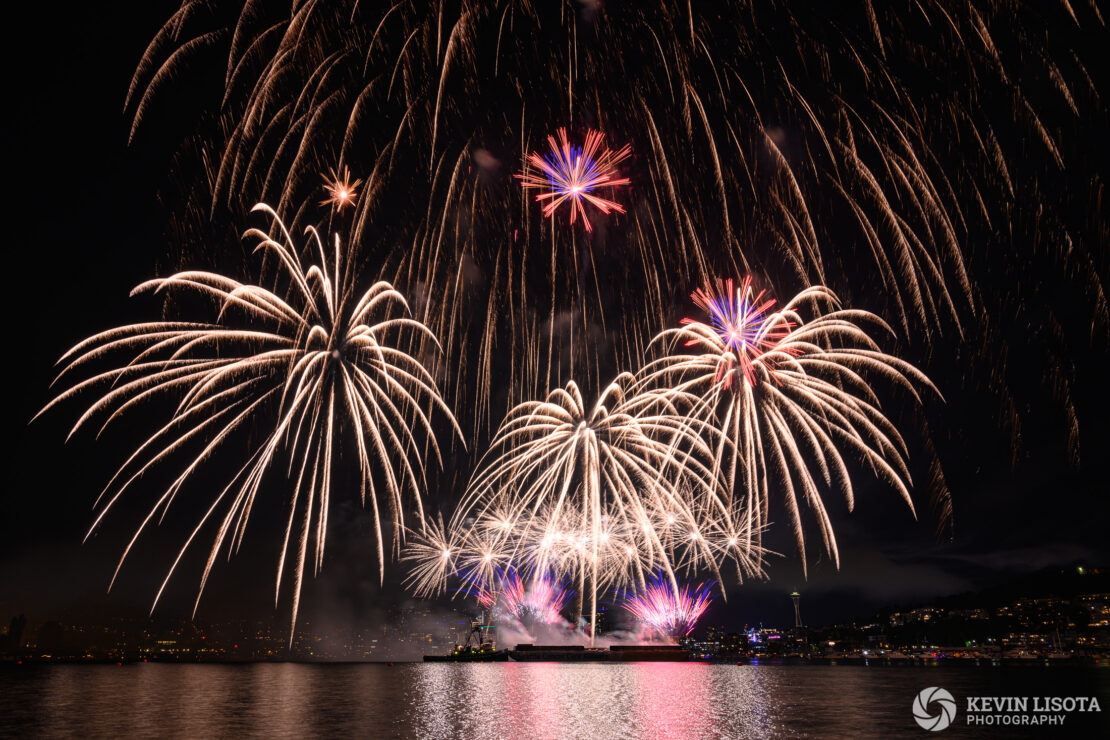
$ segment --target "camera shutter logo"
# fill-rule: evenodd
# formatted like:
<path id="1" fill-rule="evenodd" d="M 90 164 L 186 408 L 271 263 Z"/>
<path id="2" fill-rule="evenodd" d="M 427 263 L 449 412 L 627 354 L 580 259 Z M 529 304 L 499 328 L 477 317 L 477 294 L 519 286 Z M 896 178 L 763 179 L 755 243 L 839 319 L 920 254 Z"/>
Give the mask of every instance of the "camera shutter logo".
<path id="1" fill-rule="evenodd" d="M 939 731 L 948 727 L 955 718 L 957 709 L 954 697 L 946 689 L 938 687 L 930 687 L 921 691 L 916 697 L 913 703 L 913 714 L 916 721 L 923 729 L 934 731 Z"/>

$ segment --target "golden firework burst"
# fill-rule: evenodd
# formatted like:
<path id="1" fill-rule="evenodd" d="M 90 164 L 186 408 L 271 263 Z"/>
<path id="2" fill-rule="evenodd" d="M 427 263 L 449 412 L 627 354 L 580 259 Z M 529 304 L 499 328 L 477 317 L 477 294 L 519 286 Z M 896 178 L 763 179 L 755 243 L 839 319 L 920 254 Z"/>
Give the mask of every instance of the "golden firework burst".
<path id="1" fill-rule="evenodd" d="M 325 186 L 328 197 L 321 201 L 321 205 L 331 206 L 340 211 L 348 205 L 354 205 L 357 201 L 358 194 L 357 189 L 362 183 L 361 179 L 351 180 L 350 170 L 345 166 L 341 170 L 331 169 L 328 174 L 324 176 Z"/>

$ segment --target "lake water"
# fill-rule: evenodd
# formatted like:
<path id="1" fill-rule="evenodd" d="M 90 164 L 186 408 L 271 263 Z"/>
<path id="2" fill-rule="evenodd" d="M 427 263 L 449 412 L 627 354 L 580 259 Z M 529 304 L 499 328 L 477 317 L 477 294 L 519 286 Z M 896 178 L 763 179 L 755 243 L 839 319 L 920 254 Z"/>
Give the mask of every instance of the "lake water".
<path id="1" fill-rule="evenodd" d="M 621 738 L 1110 737 L 1110 668 L 973 667 L 745 666 L 685 663 L 595 664 L 512 663 L 478 664 L 287 664 L 229 665 L 0 665 L 0 736 L 69 737 L 279 737 L 342 736 L 420 738 Z M 966 696 L 1096 696 L 1103 709 L 1099 714 L 1069 714 L 1062 728 L 967 727 Z M 916 726 L 911 705 L 918 692 L 929 686 L 942 686 L 954 695 L 958 709 L 954 724 L 942 732 L 931 733 Z"/>

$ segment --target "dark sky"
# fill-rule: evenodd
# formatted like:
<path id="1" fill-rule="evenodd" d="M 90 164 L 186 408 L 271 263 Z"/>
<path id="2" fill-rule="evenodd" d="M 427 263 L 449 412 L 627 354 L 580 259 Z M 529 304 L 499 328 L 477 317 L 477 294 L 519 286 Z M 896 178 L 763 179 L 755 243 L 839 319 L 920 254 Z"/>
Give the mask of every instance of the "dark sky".
<path id="1" fill-rule="evenodd" d="M 124 449 L 86 434 L 64 445 L 70 410 L 27 425 L 49 397 L 53 363 L 66 349 L 93 332 L 133 319 L 137 310 L 156 311 L 156 305 L 127 300 L 129 289 L 168 264 L 166 210 L 157 195 L 167 178 L 143 140 L 128 148 L 123 102 L 135 63 L 176 3 L 76 4 L 64 11 L 49 3 L 24 4 L 22 20 L 10 20 L 3 50 L 5 75 L 6 247 L 9 281 L 6 381 L 9 397 L 4 416 L 7 462 L 0 511 L 0 618 L 25 611 L 33 622 L 56 617 L 76 621 L 133 612 L 149 604 L 176 544 L 187 532 L 188 518 L 169 520 L 149 537 L 110 595 L 105 588 L 139 508 L 125 509 L 86 545 L 81 544 L 96 496 Z M 832 508 L 843 558 L 839 572 L 812 553 L 808 583 L 783 521 L 768 544 L 786 556 L 770 560 L 771 581 L 735 589 L 728 605 L 714 608 L 722 621 L 781 622 L 789 619 L 789 591 L 802 590 L 808 621 L 815 623 L 862 613 L 878 606 L 966 590 L 1049 565 L 1107 561 L 1108 406 L 1104 378 L 1110 364 L 1099 350 L 1075 359 L 1084 368 L 1075 398 L 1082 429 L 1083 462 L 1078 471 L 1067 464 L 1059 448 L 1031 428 L 1016 468 L 1010 465 L 1004 431 L 995 438 L 963 408 L 957 380 L 936 379 L 949 401 L 943 420 L 955 431 L 939 443 L 954 501 L 955 523 L 953 541 L 938 540 L 928 502 L 920 501 L 917 521 L 894 495 L 869 482 L 860 485 L 856 511 L 849 515 L 840 501 Z M 395 563 L 383 592 L 378 588 L 367 514 L 348 504 L 335 511 L 325 570 L 305 591 L 309 612 L 345 622 L 369 619 L 376 605 L 398 600 Z M 272 577 L 277 540 L 253 530 L 255 547 L 219 569 L 201 613 L 212 620 L 226 614 L 285 618 L 285 605 L 273 610 Z M 162 608 L 162 614 L 187 615 L 199 564 L 190 562 Z M 977 431 L 972 438 L 954 432 L 964 425 Z"/>

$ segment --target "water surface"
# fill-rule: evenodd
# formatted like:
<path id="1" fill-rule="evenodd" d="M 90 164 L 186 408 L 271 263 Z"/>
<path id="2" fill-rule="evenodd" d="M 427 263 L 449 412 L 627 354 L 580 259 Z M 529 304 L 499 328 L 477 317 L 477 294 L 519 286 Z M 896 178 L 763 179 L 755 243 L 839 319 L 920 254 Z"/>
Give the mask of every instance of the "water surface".
<path id="1" fill-rule="evenodd" d="M 511 663 L 489 664 L 384 664 L 110 665 L 0 665 L 0 735 L 66 737 L 276 737 L 341 736 L 419 738 L 619 738 L 1110 737 L 1110 669 L 961 667 L 745 666 L 685 663 L 595 664 Z M 1064 728 L 986 728 L 965 726 L 965 696 L 1097 696 L 1104 710 L 1098 715 L 1070 715 Z M 917 693 L 928 686 L 946 687 L 959 702 L 956 722 L 941 734 L 921 730 L 912 719 L 911 705 Z"/>

